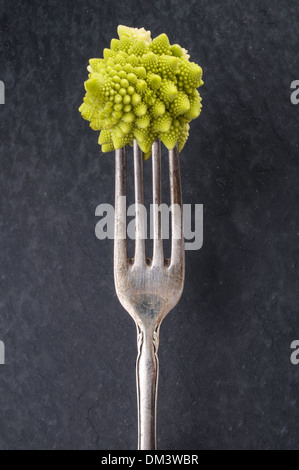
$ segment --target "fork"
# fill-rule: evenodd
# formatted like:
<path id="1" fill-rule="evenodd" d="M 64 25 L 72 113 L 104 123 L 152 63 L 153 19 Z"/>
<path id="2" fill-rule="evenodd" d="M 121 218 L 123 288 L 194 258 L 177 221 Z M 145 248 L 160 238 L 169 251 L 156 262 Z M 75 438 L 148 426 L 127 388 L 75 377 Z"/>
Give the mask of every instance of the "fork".
<path id="1" fill-rule="evenodd" d="M 143 159 L 141 151 L 135 139 L 133 145 L 135 202 L 135 249 L 133 258 L 128 258 L 127 252 L 126 229 L 126 146 L 115 151 L 115 225 L 114 248 L 114 276 L 116 292 L 120 302 L 134 320 L 137 328 L 137 342 L 138 352 L 136 368 L 138 415 L 138 450 L 153 450 L 157 449 L 156 438 L 157 394 L 159 366 L 158 359 L 159 334 L 161 322 L 165 317 L 177 304 L 182 294 L 185 274 L 185 266 L 182 203 L 179 157 L 178 147 L 168 151 L 169 163 L 171 218 L 171 258 L 165 259 L 163 249 L 161 213 L 158 208 L 162 201 L 161 172 L 161 143 L 157 138 L 152 146 L 153 216 L 153 254 L 151 259 L 146 257 L 145 246 L 145 217 L 144 204 Z"/>

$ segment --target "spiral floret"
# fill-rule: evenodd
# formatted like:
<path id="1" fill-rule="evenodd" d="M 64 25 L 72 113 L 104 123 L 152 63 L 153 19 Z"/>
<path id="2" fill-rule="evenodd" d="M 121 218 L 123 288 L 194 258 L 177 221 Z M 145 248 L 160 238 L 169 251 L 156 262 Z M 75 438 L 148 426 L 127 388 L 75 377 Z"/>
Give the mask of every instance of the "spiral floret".
<path id="1" fill-rule="evenodd" d="M 103 152 L 109 152 L 120 148 L 126 145 L 132 145 L 135 138 L 146 158 L 150 156 L 151 146 L 155 139 L 159 138 L 168 149 L 173 149 L 177 142 L 180 152 L 187 141 L 189 133 L 189 122 L 199 116 L 201 109 L 201 98 L 196 88 L 203 86 L 201 66 L 189 61 L 188 52 L 177 44 L 170 45 L 169 40 L 165 33 L 152 40 L 150 32 L 143 29 L 131 28 L 124 26 L 118 26 L 118 33 L 119 39 L 111 39 L 110 49 L 106 48 L 103 52 L 103 59 L 90 59 L 88 69 L 89 74 L 87 80 L 84 84 L 86 92 L 83 102 L 79 109 L 83 118 L 89 121 L 92 129 L 101 131 L 98 142 L 101 146 Z"/>

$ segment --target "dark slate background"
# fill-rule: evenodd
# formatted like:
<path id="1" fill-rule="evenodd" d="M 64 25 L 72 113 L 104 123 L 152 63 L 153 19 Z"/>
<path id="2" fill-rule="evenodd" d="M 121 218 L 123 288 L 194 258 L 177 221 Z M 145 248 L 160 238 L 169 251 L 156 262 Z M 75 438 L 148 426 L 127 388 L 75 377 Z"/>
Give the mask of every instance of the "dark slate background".
<path id="1" fill-rule="evenodd" d="M 0 247 L 0 339 L 6 343 L 6 366 L 0 366 L 0 449 L 135 449 L 137 437 L 135 382 L 136 337 L 134 323 L 118 302 L 113 284 L 113 240 L 98 241 L 95 235 L 95 207 L 102 202 L 114 203 L 114 154 L 101 154 L 96 135 L 76 111 L 83 98 L 88 58 L 101 56 L 119 24 L 150 29 L 155 36 L 165 31 L 172 42 L 183 45 L 204 69 L 203 115 L 192 124 L 190 138 L 182 153 L 182 178 L 185 203 L 204 203 L 204 244 L 201 250 L 186 253 L 186 284 L 180 304 L 166 319 L 161 329 L 158 444 L 160 449 L 299 449 L 299 417 L 298 402 L 299 368 L 290 363 L 290 343 L 299 337 L 298 282 L 298 128 L 299 108 L 290 103 L 290 83 L 299 78 L 299 6 L 297 0 L 232 1 L 166 0 L 154 2 L 102 0 L 0 1 L 0 78 L 6 84 L 6 104 L 0 106 L 0 174 L 1 190 Z"/>

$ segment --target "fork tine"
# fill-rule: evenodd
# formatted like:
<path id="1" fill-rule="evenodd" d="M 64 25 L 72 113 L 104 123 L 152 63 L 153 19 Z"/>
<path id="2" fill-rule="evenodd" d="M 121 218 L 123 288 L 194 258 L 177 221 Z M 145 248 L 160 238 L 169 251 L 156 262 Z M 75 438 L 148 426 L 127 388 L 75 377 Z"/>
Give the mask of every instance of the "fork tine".
<path id="1" fill-rule="evenodd" d="M 184 246 L 183 223 L 183 217 L 182 194 L 181 188 L 180 167 L 178 145 L 176 145 L 173 150 L 169 150 L 169 166 L 170 188 L 171 216 L 172 237 L 171 244 L 171 265 L 178 264 L 178 263 L 182 264 L 184 260 Z"/>
<path id="2" fill-rule="evenodd" d="M 127 266 L 127 251 L 126 228 L 126 166 L 127 162 L 126 153 L 126 147 L 123 147 L 115 151 L 115 217 L 114 240 L 114 249 L 115 271 L 117 274 L 118 268 Z"/>
<path id="3" fill-rule="evenodd" d="M 161 144 L 159 140 L 155 140 L 152 147 L 152 169 L 153 191 L 153 202 L 154 206 L 153 219 L 153 234 L 154 238 L 153 243 L 153 265 L 157 265 L 160 266 L 164 264 L 163 244 L 162 235 L 161 211 L 156 210 L 161 205 L 162 199 L 161 176 Z"/>
<path id="4" fill-rule="evenodd" d="M 143 174 L 143 158 L 142 153 L 135 139 L 133 144 L 134 162 L 134 174 L 135 196 L 135 222 L 136 226 L 135 231 L 135 250 L 134 263 L 141 264 L 145 264 L 145 218 L 144 197 Z"/>

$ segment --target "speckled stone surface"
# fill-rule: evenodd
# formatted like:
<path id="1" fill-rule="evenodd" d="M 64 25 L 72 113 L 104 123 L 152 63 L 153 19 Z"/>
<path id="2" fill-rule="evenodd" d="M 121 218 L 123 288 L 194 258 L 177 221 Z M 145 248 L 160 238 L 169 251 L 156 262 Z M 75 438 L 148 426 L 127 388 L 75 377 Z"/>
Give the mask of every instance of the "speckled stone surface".
<path id="1" fill-rule="evenodd" d="M 214 1 L 204 0 L 144 2 L 136 1 L 1 1 L 0 6 L 0 78 L 6 85 L 6 104 L 0 106 L 0 336 L 6 347 L 6 366 L 0 366 L 0 449 L 136 449 L 137 423 L 135 384 L 136 334 L 133 322 L 117 301 L 113 280 L 113 241 L 98 241 L 94 233 L 96 222 L 95 207 L 102 202 L 114 203 L 114 155 L 101 154 L 95 134 L 77 111 L 83 97 L 88 58 L 101 56 L 119 24 L 149 28 L 155 36 L 165 31 L 172 42 L 187 47 L 193 60 L 203 66 L 205 85 L 201 90 L 203 101 L 203 115 L 192 123 L 190 138 L 181 155 L 184 202 L 204 204 L 204 244 L 200 251 L 186 253 L 186 282 L 183 297 L 175 310 L 166 319 L 161 329 L 158 443 L 160 449 L 192 450 L 207 449 L 299 449 L 299 368 L 290 363 L 290 343 L 299 337 L 298 277 L 299 193 L 298 134 L 299 107 L 290 103 L 290 83 L 299 78 L 298 1 Z"/>

